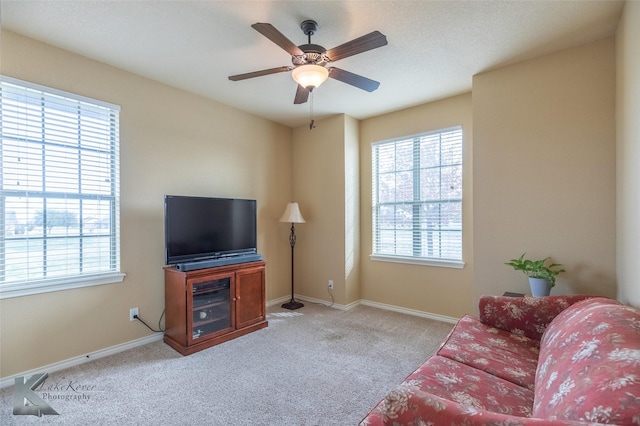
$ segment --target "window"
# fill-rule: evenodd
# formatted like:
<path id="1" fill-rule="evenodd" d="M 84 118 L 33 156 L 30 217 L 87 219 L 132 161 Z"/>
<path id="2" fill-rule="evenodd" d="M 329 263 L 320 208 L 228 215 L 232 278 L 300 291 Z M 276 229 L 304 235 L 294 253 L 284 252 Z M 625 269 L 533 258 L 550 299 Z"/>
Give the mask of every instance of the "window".
<path id="1" fill-rule="evenodd" d="M 372 146 L 373 196 L 373 259 L 456 267 L 462 267 L 462 127 L 457 127 L 400 139 L 375 143 Z"/>
<path id="2" fill-rule="evenodd" d="M 6 77 L 0 75 L 0 297 L 4 298 L 97 284 L 122 281 L 124 275 L 120 273 L 119 216 L 119 107 Z"/>

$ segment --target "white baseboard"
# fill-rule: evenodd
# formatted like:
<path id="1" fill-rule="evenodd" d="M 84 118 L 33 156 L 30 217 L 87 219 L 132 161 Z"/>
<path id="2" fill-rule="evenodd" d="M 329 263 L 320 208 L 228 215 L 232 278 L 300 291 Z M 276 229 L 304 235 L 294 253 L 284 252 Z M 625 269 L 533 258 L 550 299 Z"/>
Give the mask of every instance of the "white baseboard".
<path id="1" fill-rule="evenodd" d="M 349 310 L 359 305 L 363 305 L 396 312 L 421 317 L 454 324 L 458 322 L 459 318 L 452 317 L 421 311 L 401 307 L 393 305 L 387 304 L 361 299 L 347 305 L 332 303 L 326 300 L 309 297 L 305 296 L 295 295 L 295 300 L 306 301 L 312 303 L 320 304 L 340 310 Z M 284 303 L 290 300 L 290 296 L 288 296 L 267 302 L 267 306 L 271 306 Z"/>
<path id="2" fill-rule="evenodd" d="M 288 302 L 290 300 L 290 296 L 284 296 L 286 297 L 282 297 L 275 299 L 270 300 L 266 302 L 266 306 L 269 307 L 276 305 L 277 305 Z"/>
<path id="3" fill-rule="evenodd" d="M 16 377 L 29 377 L 35 374 L 42 373 L 49 373 L 62 370 L 89 362 L 93 360 L 101 358 L 121 352 L 130 349 L 157 341 L 162 340 L 163 334 L 159 333 L 155 334 L 113 346 L 98 350 L 98 351 L 75 357 L 20 373 L 0 379 L 0 388 L 4 388 L 13 385 Z"/>
<path id="4" fill-rule="evenodd" d="M 319 304 L 341 310 L 347 310 L 354 306 L 357 306 L 358 302 L 353 303 L 349 305 L 342 305 L 336 304 L 326 300 L 313 298 L 307 296 L 303 296 L 295 294 L 294 299 L 298 301 L 306 302 L 310 303 Z M 291 301 L 291 296 L 286 296 L 280 298 L 271 300 L 266 302 L 267 307 L 278 305 Z"/>
<path id="5" fill-rule="evenodd" d="M 385 304 L 377 302 L 366 300 L 360 300 L 360 304 L 364 305 L 411 315 L 430 319 L 453 324 L 457 323 L 459 320 L 459 318 L 452 317 L 421 311 L 400 307 L 393 305 Z"/>

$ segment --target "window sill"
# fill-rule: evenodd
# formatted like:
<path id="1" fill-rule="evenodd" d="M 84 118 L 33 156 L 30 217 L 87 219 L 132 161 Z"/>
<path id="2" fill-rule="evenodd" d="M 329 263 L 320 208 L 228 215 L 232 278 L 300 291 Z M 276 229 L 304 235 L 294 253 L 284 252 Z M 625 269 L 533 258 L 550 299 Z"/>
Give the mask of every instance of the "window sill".
<path id="1" fill-rule="evenodd" d="M 113 272 L 113 273 L 98 274 L 89 276 L 43 280 L 26 283 L 15 283 L 0 285 L 0 299 L 5 299 L 32 295 L 50 292 L 107 284 L 118 283 L 123 281 L 126 274 Z"/>
<path id="2" fill-rule="evenodd" d="M 441 267 L 459 269 L 463 269 L 466 264 L 462 261 L 442 260 L 434 259 L 418 258 L 387 255 L 370 255 L 370 259 L 373 261 L 379 261 L 397 263 L 414 264 L 419 265 Z"/>

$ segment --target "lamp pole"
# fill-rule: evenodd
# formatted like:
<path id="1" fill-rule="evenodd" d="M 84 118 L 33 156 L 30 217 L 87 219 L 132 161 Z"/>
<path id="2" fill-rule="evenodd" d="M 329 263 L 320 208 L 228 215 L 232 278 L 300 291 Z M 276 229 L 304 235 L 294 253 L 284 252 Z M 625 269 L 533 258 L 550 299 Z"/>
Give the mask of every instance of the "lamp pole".
<path id="1" fill-rule="evenodd" d="M 294 248 L 296 240 L 294 223 L 291 223 L 291 232 L 289 237 L 291 249 L 291 298 L 289 302 L 283 304 L 282 307 L 288 309 L 293 310 L 298 309 L 304 306 L 303 303 L 295 301 L 294 296 Z"/>
<path id="2" fill-rule="evenodd" d="M 290 222 L 291 224 L 289 239 L 291 250 L 291 297 L 290 301 L 281 305 L 282 308 L 293 310 L 301 308 L 305 305 L 300 302 L 296 301 L 294 297 L 294 249 L 296 241 L 295 228 L 295 223 L 305 223 L 299 210 L 298 204 L 293 202 L 288 204 L 283 215 L 280 220 L 280 222 Z"/>

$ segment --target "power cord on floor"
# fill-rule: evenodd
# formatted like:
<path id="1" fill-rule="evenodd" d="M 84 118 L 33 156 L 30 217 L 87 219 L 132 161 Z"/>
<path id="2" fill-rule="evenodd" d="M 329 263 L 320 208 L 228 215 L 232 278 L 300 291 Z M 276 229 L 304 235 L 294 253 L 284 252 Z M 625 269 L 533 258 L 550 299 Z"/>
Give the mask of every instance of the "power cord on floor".
<path id="1" fill-rule="evenodd" d="M 330 308 L 333 307 L 334 303 L 335 303 L 334 296 L 329 288 L 327 290 L 331 298 L 331 304 L 328 305 L 321 302 L 314 302 L 309 300 L 305 300 L 305 303 L 309 303 L 317 305 L 319 305 Z"/>
<path id="2" fill-rule="evenodd" d="M 327 287 L 327 292 L 328 292 L 331 298 L 331 304 L 326 307 L 333 307 L 333 306 L 335 302 L 334 297 L 330 289 L 328 288 Z"/>
<path id="3" fill-rule="evenodd" d="M 150 326 L 143 320 L 137 315 L 134 315 L 133 318 L 141 322 L 142 323 L 153 332 L 162 332 L 166 331 L 161 328 L 161 322 L 163 317 L 164 317 L 165 312 L 164 309 L 158 321 L 158 330 L 154 329 Z"/>

